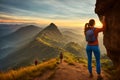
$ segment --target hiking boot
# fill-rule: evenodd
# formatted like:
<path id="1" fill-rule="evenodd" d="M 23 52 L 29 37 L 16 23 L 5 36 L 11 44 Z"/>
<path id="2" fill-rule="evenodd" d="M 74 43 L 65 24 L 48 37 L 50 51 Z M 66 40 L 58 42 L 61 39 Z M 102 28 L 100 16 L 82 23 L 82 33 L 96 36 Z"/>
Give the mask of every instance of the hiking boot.
<path id="1" fill-rule="evenodd" d="M 93 78 L 93 74 L 91 73 L 90 72 L 89 78 Z"/>
<path id="2" fill-rule="evenodd" d="M 97 80 L 103 80 L 103 78 L 100 74 L 97 78 Z"/>

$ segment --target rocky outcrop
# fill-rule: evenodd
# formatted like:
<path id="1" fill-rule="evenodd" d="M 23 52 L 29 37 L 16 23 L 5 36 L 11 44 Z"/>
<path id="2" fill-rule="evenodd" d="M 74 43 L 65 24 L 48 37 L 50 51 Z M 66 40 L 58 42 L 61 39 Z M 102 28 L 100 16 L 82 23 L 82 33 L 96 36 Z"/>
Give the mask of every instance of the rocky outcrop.
<path id="1" fill-rule="evenodd" d="M 107 27 L 105 31 L 104 32 L 104 44 L 107 50 L 107 53 L 110 58 L 113 62 L 113 63 L 117 70 L 118 69 L 120 68 L 120 0 L 103 0 L 105 1 L 101 0 L 96 0 L 96 3 L 95 14 L 96 12 L 99 17 L 101 21 L 101 16 L 104 16 L 102 15 L 106 16 L 106 23 Z"/>

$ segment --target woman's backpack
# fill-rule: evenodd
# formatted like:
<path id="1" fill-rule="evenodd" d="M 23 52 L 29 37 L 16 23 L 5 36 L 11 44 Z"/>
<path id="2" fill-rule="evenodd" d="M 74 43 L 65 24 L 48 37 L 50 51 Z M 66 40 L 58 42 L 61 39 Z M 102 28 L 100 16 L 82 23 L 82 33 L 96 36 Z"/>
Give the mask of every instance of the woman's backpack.
<path id="1" fill-rule="evenodd" d="M 88 42 L 92 42 L 96 41 L 96 36 L 95 38 L 94 32 L 95 28 L 91 29 L 90 29 L 86 31 L 86 41 Z"/>

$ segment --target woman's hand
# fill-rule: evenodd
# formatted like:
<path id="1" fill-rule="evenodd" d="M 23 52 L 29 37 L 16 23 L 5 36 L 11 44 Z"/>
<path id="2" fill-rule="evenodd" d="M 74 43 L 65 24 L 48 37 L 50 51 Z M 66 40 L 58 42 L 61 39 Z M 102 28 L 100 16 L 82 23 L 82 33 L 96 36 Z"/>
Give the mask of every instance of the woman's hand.
<path id="1" fill-rule="evenodd" d="M 102 19 L 102 21 L 101 21 L 103 25 L 103 30 L 106 30 L 106 25 L 105 16 L 103 16 Z"/>
<path id="2" fill-rule="evenodd" d="M 105 22 L 105 16 L 103 16 L 102 19 L 101 23 L 102 22 L 103 25 Z"/>

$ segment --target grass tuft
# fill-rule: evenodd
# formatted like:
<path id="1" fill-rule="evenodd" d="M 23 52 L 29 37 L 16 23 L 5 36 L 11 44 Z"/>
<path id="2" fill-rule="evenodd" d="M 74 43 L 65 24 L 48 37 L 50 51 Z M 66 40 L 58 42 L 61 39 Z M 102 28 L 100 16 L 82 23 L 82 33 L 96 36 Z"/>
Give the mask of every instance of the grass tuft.
<path id="1" fill-rule="evenodd" d="M 38 66 L 33 65 L 35 66 L 30 66 L 18 69 L 19 70 L 11 70 L 7 72 L 0 73 L 0 80 L 32 80 L 36 77 L 41 76 L 44 72 L 48 70 L 52 70 L 56 68 L 55 67 L 58 65 L 56 64 L 57 60 L 56 59 L 52 59 L 48 61 L 37 65 Z"/>

